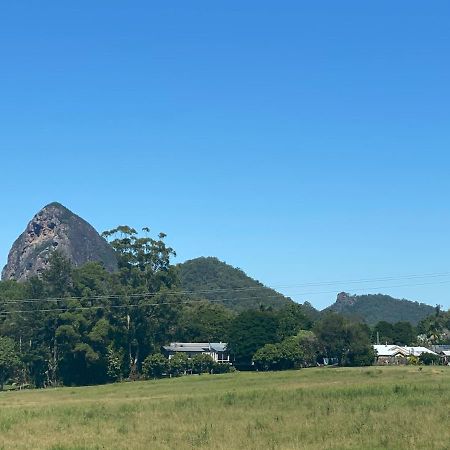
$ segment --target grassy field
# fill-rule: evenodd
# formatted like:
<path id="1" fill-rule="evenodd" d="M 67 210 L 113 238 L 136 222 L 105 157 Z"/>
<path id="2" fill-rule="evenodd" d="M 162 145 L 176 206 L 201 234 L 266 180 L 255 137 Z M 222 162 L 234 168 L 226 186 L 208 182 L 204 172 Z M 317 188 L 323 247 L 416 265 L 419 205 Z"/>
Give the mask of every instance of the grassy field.
<path id="1" fill-rule="evenodd" d="M 367 368 L 315 369 L 274 373 L 239 373 L 209 376 L 205 375 L 163 380 L 90 387 L 0 393 L 0 448 L 9 449 L 203 449 L 450 449 L 450 367 L 402 367 L 380 368 Z"/>

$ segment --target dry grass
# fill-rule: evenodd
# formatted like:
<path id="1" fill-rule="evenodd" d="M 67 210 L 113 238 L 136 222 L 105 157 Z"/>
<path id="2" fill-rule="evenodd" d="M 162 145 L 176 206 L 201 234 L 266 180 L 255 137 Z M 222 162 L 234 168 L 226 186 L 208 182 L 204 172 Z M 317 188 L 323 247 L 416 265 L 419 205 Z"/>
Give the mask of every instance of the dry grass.
<path id="1" fill-rule="evenodd" d="M 197 376 L 175 379 L 91 387 L 4 393 L 0 395 L 0 449 L 155 449 L 322 449 L 450 449 L 450 408 L 450 367 L 423 368 L 411 367 L 348 369 L 314 369 L 275 373 L 242 373 L 208 376 Z"/>

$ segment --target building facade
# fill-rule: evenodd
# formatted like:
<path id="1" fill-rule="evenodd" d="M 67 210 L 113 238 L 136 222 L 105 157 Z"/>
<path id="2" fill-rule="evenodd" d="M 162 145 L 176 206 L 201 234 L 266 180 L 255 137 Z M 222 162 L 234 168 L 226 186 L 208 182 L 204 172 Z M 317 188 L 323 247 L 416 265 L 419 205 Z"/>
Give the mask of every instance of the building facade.
<path id="1" fill-rule="evenodd" d="M 408 364 L 408 357 L 419 357 L 425 353 L 426 353 L 438 356 L 436 355 L 438 354 L 425 347 L 419 346 L 404 346 L 392 345 L 375 345 L 373 346 L 376 353 L 376 364 L 381 365 L 397 365 Z"/>
<path id="2" fill-rule="evenodd" d="M 215 362 L 229 364 L 231 363 L 229 353 L 227 349 L 227 343 L 196 343 L 174 342 L 169 345 L 163 347 L 164 354 L 170 359 L 177 353 L 184 353 L 190 358 L 191 358 L 199 354 L 205 354 L 211 356 Z"/>

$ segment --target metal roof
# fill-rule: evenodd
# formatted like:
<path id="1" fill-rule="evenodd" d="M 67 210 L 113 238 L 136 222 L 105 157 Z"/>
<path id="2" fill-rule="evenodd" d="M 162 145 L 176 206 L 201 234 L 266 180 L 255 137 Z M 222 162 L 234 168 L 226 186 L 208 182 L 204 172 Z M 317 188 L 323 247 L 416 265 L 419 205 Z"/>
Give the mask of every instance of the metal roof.
<path id="1" fill-rule="evenodd" d="M 200 343 L 178 342 L 174 342 L 169 345 L 163 347 L 166 351 L 181 352 L 208 352 L 212 351 L 217 352 L 222 352 L 226 351 L 227 343 L 221 343 L 223 342 L 215 343 Z"/>
<path id="2" fill-rule="evenodd" d="M 414 346 L 410 347 L 408 346 L 404 348 L 410 353 L 408 354 L 415 356 L 419 356 L 423 354 L 424 353 L 428 353 L 433 355 L 437 355 L 436 353 L 425 347 L 421 346 Z"/>
<path id="3" fill-rule="evenodd" d="M 373 346 L 377 353 L 377 356 L 381 356 L 392 357 L 397 355 L 400 354 L 404 356 L 406 356 L 410 353 L 404 348 L 396 345 L 375 345 Z"/>
<path id="4" fill-rule="evenodd" d="M 406 347 L 395 345 L 374 345 L 373 347 L 377 352 L 377 356 L 389 356 L 391 357 L 396 355 L 401 354 L 405 356 L 419 356 L 425 353 L 434 354 L 432 355 L 437 355 L 436 353 L 423 346 L 404 346 Z"/>

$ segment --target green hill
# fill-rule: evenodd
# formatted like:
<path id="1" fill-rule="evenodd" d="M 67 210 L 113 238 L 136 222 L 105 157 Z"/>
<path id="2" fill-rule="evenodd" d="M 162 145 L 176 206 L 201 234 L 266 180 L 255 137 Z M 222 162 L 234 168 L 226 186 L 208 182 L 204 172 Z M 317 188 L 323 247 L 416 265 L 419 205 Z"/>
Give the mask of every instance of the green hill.
<path id="1" fill-rule="evenodd" d="M 434 312 L 434 308 L 427 304 L 401 299 L 397 299 L 387 295 L 378 294 L 358 295 L 350 295 L 346 293 L 339 293 L 336 302 L 325 310 L 329 310 L 358 319 L 363 320 L 369 325 L 373 325 L 380 321 L 386 321 L 392 323 L 400 321 L 407 321 L 415 325 L 421 320 Z"/>
<path id="2" fill-rule="evenodd" d="M 292 303 L 292 300 L 246 275 L 242 270 L 233 267 L 213 257 L 200 257 L 177 265 L 182 290 L 194 292 L 197 297 L 220 303 L 230 309 L 238 312 L 249 309 L 257 309 L 261 307 L 271 307 L 277 309 Z"/>

